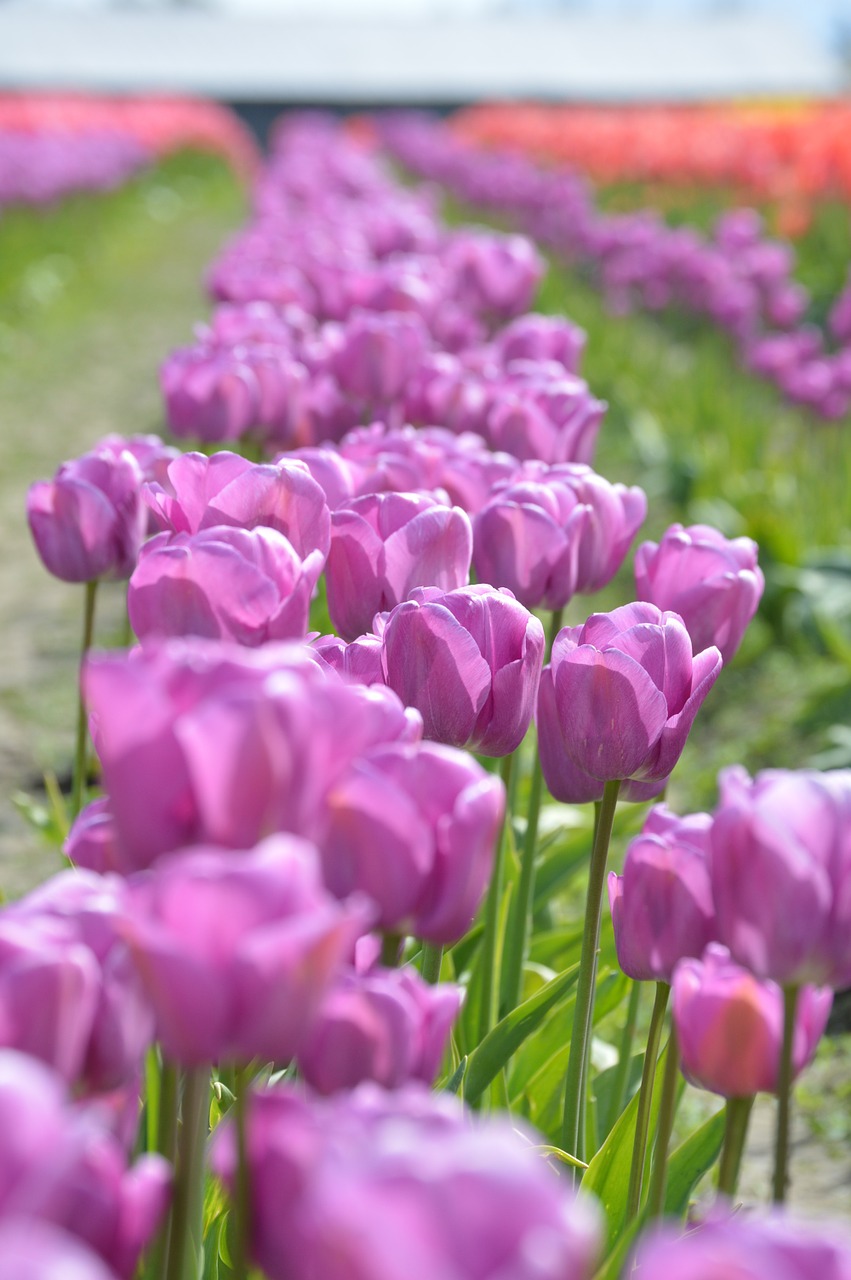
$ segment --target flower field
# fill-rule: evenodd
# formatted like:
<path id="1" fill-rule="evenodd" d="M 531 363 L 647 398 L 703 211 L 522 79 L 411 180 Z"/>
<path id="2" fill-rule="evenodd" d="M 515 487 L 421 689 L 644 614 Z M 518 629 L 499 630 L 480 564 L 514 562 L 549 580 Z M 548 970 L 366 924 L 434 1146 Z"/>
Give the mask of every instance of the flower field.
<path id="1" fill-rule="evenodd" d="M 9 372 L 0 371 L 17 447 L 7 480 L 12 673 L 0 696 L 11 761 L 37 760 L 45 786 L 18 773 L 17 819 L 2 819 L 11 893 L 0 914 L 0 1102 L 7 1119 L 0 1145 L 0 1273 L 31 1276 L 367 1280 L 550 1280 L 851 1276 L 847 1198 L 826 1196 L 827 1222 L 813 1223 L 807 1184 L 848 1165 L 846 1010 L 851 870 L 851 559 L 847 252 L 809 291 L 796 274 L 848 215 L 844 186 L 802 179 L 791 126 L 751 118 L 761 146 L 740 147 L 729 119 L 707 210 L 703 171 L 682 164 L 687 126 L 630 168 L 629 119 L 563 130 L 531 115 L 491 109 L 444 124 L 416 115 L 341 123 L 315 112 L 281 118 L 262 167 L 231 124 L 210 126 L 223 160 L 184 153 L 105 171 L 81 152 L 78 182 L 68 150 L 48 208 L 11 207 L 0 223 Z M 796 254 L 772 224 L 778 192 L 807 206 Z M 722 182 L 765 212 L 720 206 Z M 841 148 L 834 118 L 821 120 L 824 150 Z M 757 1168 L 752 1152 L 768 1125 L 770 1156 Z M 172 134 L 140 107 L 147 138 Z M 795 1147 L 805 1131 L 820 1169 Z M 700 155 L 717 135 L 700 119 Z M 763 156 L 758 182 L 740 156 Z"/>

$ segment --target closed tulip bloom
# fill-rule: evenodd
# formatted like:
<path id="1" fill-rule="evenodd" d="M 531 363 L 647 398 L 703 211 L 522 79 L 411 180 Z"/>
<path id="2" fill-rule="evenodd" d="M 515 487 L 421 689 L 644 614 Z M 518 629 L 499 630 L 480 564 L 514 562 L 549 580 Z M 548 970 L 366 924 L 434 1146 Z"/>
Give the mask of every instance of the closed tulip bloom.
<path id="1" fill-rule="evenodd" d="M 324 663 L 348 679 L 368 686 L 386 683 L 382 663 L 382 641 L 377 635 L 370 633 L 360 637 L 348 644 L 336 635 L 318 636 L 310 640 L 310 647 Z"/>
<path id="2" fill-rule="evenodd" d="M 344 327 L 338 349 L 333 354 L 331 368 L 344 391 L 372 406 L 390 403 L 399 398 L 408 382 L 417 370 L 428 346 L 428 333 L 418 316 L 408 313 L 386 311 L 378 313 L 365 311 L 353 316 Z"/>
<path id="3" fill-rule="evenodd" d="M 527 464 L 524 473 L 495 494 L 474 518 L 474 562 L 478 578 L 509 588 L 529 608 L 541 607 L 552 610 L 564 607 L 576 592 L 597 590 L 608 583 L 619 569 L 634 535 L 646 515 L 646 499 L 642 489 L 610 484 L 586 466 L 577 464 L 548 467 Z"/>
<path id="4" fill-rule="evenodd" d="M 672 987 L 673 1012 L 684 1073 L 693 1084 L 726 1097 L 748 1097 L 758 1092 L 777 1092 L 784 1017 L 783 991 L 776 983 L 760 979 L 733 961 L 727 948 L 712 942 L 700 959 L 683 959 L 674 971 Z M 803 986 L 798 994 L 792 1060 L 793 1073 L 796 1077 L 812 1059 L 827 1022 L 833 997 L 830 989 Z"/>
<path id="5" fill-rule="evenodd" d="M 696 651 L 714 643 L 726 664 L 739 648 L 744 632 L 755 613 L 764 589 L 764 577 L 757 563 L 758 545 L 748 538 L 727 539 L 712 526 L 696 525 L 687 528 L 675 523 L 663 536 L 659 544 L 647 542 L 640 545 L 635 556 L 636 591 L 638 598 L 680 613 Z"/>
<path id="6" fill-rule="evenodd" d="M 549 789 L 556 798 L 570 803 L 601 799 L 605 781 L 630 781 L 623 794 L 630 799 L 647 799 L 658 793 L 680 757 L 696 713 L 721 670 L 721 656 L 715 647 L 693 655 L 691 641 L 679 616 L 646 603 L 634 603 L 605 614 L 594 614 L 582 626 L 562 629 L 554 643 L 552 661 L 542 672 L 537 714 L 542 769 Z"/>
<path id="7" fill-rule="evenodd" d="M 272 528 L 285 535 L 303 561 L 314 563 L 309 557 L 314 556 L 321 572 L 330 542 L 330 514 L 324 493 L 304 464 L 288 461 L 258 465 L 227 451 L 220 451 L 209 457 L 199 453 L 185 453 L 170 463 L 164 483 L 147 485 L 142 496 L 157 518 L 162 531 L 193 534 L 213 526 L 229 526 L 250 529 L 260 526 Z"/>
<path id="8" fill-rule="evenodd" d="M 261 393 L 257 376 L 246 361 L 234 351 L 217 347 L 198 346 L 174 350 L 161 367 L 160 378 L 168 425 L 172 433 L 179 438 L 196 438 L 210 443 L 239 439 L 258 423 Z"/>
<path id="9" fill-rule="evenodd" d="M 262 525 L 250 530 L 218 525 L 192 534 L 160 534 L 145 546 L 128 588 L 128 615 L 138 638 L 194 636 L 225 639 L 249 646 L 263 645 L 269 641 L 300 638 L 306 634 L 311 596 L 322 565 L 316 561 L 303 562 L 286 536 Z"/>
<path id="10" fill-rule="evenodd" d="M 84 688 L 115 831 L 113 869 L 125 874 L 150 866 L 160 855 L 189 845 L 208 843 L 236 849 L 250 848 L 269 832 L 286 831 L 312 836 L 324 812 L 326 792 L 360 753 L 381 742 L 416 739 L 422 731 L 418 713 L 405 709 L 391 690 L 348 684 L 298 647 L 273 645 L 254 649 L 196 640 L 155 642 L 129 653 L 92 654 L 84 669 Z"/>
<path id="11" fill-rule="evenodd" d="M 502 394 L 492 397 L 481 432 L 494 449 L 505 451 L 522 460 L 540 459 L 549 464 L 569 462 L 588 463 L 592 460 L 600 425 L 607 406 L 592 396 L 587 385 L 582 379 L 565 373 L 561 379 L 546 379 L 540 387 L 509 383 Z"/>
<path id="12" fill-rule="evenodd" d="M 48 571 L 66 582 L 88 582 L 100 578 L 128 578 L 135 567 L 146 528 L 146 512 L 141 499 L 142 472 L 131 452 L 106 449 L 85 454 L 62 465 L 52 481 L 38 481 L 30 487 L 27 497 L 27 516 L 37 551 Z"/>
<path id="13" fill-rule="evenodd" d="M 292 837 L 276 836 L 241 854 L 207 848 L 184 850 L 130 882 L 130 910 L 123 927 L 140 976 L 156 1016 L 157 1036 L 169 1057 L 188 1068 L 210 1062 L 288 1061 L 302 1045 L 324 994 L 358 937 L 370 923 L 367 903 L 340 905 L 322 888 L 315 848 Z"/>
<path id="14" fill-rule="evenodd" d="M 69 1233 L 45 1222 L 34 1222 L 32 1218 L 24 1216 L 12 1216 L 0 1220 L 0 1280 L 116 1280 L 116 1273 L 104 1263 L 102 1259 Z"/>
<path id="15" fill-rule="evenodd" d="M 153 1017 L 119 928 L 127 909 L 125 882 L 116 876 L 75 869 L 60 873 L 5 910 L 4 921 L 45 940 L 45 955 L 64 946 L 69 955 L 85 950 L 90 968 L 94 961 L 94 1003 L 88 1013 L 89 997 L 73 997 L 69 986 L 63 994 L 67 1004 L 76 1006 L 75 1026 L 83 1038 L 83 1055 L 78 1066 L 69 1077 L 79 1091 L 100 1094 L 132 1085 L 136 1089 L 146 1051 L 154 1039 Z M 41 1009 L 45 1020 L 53 1021 L 57 1032 L 63 1020 L 57 1011 L 51 1020 L 46 1002 L 32 1006 Z M 34 1029 L 42 1019 L 33 1017 L 31 1009 L 27 1011 L 28 1024 Z"/>
<path id="16" fill-rule="evenodd" d="M 586 341 L 586 335 L 583 330 L 565 318 L 531 313 L 517 317 L 494 337 L 493 346 L 505 366 L 515 359 L 556 360 L 569 372 L 578 372 L 582 354 Z"/>
<path id="17" fill-rule="evenodd" d="M 371 1280 L 403 1274 L 410 1280 L 587 1280 L 594 1272 L 599 1245 L 599 1217 L 592 1197 L 578 1197 L 535 1151 L 536 1136 L 518 1131 L 508 1119 L 494 1114 L 485 1121 L 470 1116 L 457 1099 L 412 1083 L 390 1094 L 370 1085 L 320 1100 L 286 1087 L 252 1094 L 248 1108 L 247 1143 L 252 1198 L 251 1254 L 270 1280 Z M 214 1136 L 212 1164 L 217 1174 L 234 1187 L 237 1163 L 234 1124 L 226 1120 Z"/>
<path id="18" fill-rule="evenodd" d="M 502 756 L 512 753 L 524 738 L 533 716 L 546 640 L 541 622 L 507 591 L 478 585 L 446 593 L 426 588 L 413 591 L 410 599 L 397 606 L 384 621 L 382 631 L 382 661 L 386 682 L 406 705 L 415 707 L 423 717 L 425 737 L 454 746 L 466 746 L 485 755 Z"/>
<path id="19" fill-rule="evenodd" d="M 682 957 L 699 957 L 716 934 L 709 868 L 709 831 L 712 818 L 702 813 L 679 818 L 664 806 L 657 806 L 649 815 L 642 832 L 627 846 L 622 877 L 613 872 L 608 877 L 608 890 L 619 966 L 632 979 L 670 983 L 675 965 Z"/>
<path id="20" fill-rule="evenodd" d="M 84 868 L 101 874 L 116 869 L 115 828 L 107 797 L 101 796 L 84 806 L 74 821 L 63 846 L 64 855 L 78 868 Z"/>
<path id="21" fill-rule="evenodd" d="M 158 1155 L 142 1156 L 131 1169 L 118 1141 L 89 1111 L 70 1101 L 58 1076 L 31 1057 L 4 1050 L 0 1054 L 0 1126 L 4 1135 L 0 1159 L 0 1223 L 19 1215 L 27 1219 L 34 1238 L 39 1236 L 42 1224 L 53 1225 L 96 1253 L 119 1280 L 129 1280 L 135 1273 L 141 1253 L 150 1242 L 167 1206 L 171 1173 L 168 1163 Z M 45 1274 L 71 1278 L 75 1273 L 69 1268 Z M 97 1269 L 80 1273 L 82 1277 L 101 1280 Z"/>
<path id="22" fill-rule="evenodd" d="M 325 882 L 340 899 L 357 890 L 366 894 L 378 905 L 378 926 L 386 932 L 413 934 L 433 944 L 450 944 L 461 938 L 471 925 L 489 877 L 504 807 L 504 788 L 498 779 L 486 773 L 472 758 L 456 750 L 433 743 L 379 747 L 359 758 L 329 794 L 326 831 L 319 841 Z"/>
<path id="23" fill-rule="evenodd" d="M 327 994 L 298 1060 L 300 1074 L 313 1089 L 324 1095 L 351 1088 L 369 1079 L 387 1088 L 397 1088 L 411 1079 L 432 1085 L 439 1070 L 451 1028 L 464 998 L 461 988 L 446 983 L 428 984 L 411 968 L 356 973 L 350 971 L 341 975 Z"/>
<path id="24" fill-rule="evenodd" d="M 444 254 L 444 260 L 453 276 L 452 295 L 471 310 L 488 318 L 506 320 L 527 310 L 544 270 L 544 263 L 533 243 L 524 236 L 471 229 L 466 229 L 452 233 Z"/>
<path id="25" fill-rule="evenodd" d="M 751 779 L 743 768 L 736 765 L 720 773 L 720 800 L 714 816 L 711 838 L 712 880 L 720 940 L 728 946 L 736 959 L 759 975 L 784 984 L 805 982 L 827 983 L 835 988 L 851 984 L 851 770 L 831 772 L 768 770 Z"/>
<path id="26" fill-rule="evenodd" d="M 394 608 L 417 586 L 434 586 L 447 591 L 467 584 L 472 554 L 472 530 L 468 516 L 458 508 L 446 506 L 424 495 L 409 493 L 387 493 L 364 496 L 333 512 L 330 550 L 326 567 L 328 609 L 336 630 L 348 641 L 369 630 L 376 613 Z"/>
<path id="27" fill-rule="evenodd" d="M 674 1224 L 660 1226 L 643 1233 L 625 1273 L 639 1280 L 814 1280 L 846 1280 L 851 1274 L 851 1240 L 843 1226 L 794 1222 L 784 1213 L 777 1212 L 760 1217 L 749 1211 L 724 1214 L 713 1213 L 710 1219 L 686 1230 Z"/>

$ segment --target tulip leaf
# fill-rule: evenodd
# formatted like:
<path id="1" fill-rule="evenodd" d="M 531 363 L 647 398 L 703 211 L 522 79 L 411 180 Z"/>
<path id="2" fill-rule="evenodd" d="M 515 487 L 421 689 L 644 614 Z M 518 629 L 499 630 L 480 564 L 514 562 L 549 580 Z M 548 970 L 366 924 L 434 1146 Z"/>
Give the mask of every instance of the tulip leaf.
<path id="1" fill-rule="evenodd" d="M 461 1060 L 456 1069 L 442 1087 L 443 1091 L 457 1095 L 461 1091 L 466 1072 L 469 1059 L 465 1055 Z"/>
<path id="2" fill-rule="evenodd" d="M 578 963 L 559 975 L 503 1018 L 469 1056 L 465 1084 L 465 1101 L 475 1105 L 489 1083 L 507 1063 L 513 1054 L 554 1007 L 567 996 L 577 981 L 579 968 Z"/>
<path id="3" fill-rule="evenodd" d="M 591 1190 L 600 1200 L 606 1220 L 606 1247 L 611 1250 L 623 1234 L 626 1224 L 627 1200 L 639 1098 L 636 1093 L 591 1161 L 582 1182 L 583 1190 Z M 661 1080 L 667 1055 L 667 1045 L 659 1057 L 654 1078 L 653 1096 L 650 1111 L 649 1135 L 655 1132 L 661 1089 Z M 649 1160 L 650 1146 L 648 1141 L 647 1159 Z"/>
<path id="4" fill-rule="evenodd" d="M 725 1112 L 723 1107 L 689 1136 L 669 1157 L 664 1209 L 665 1215 L 681 1217 L 685 1215 L 693 1190 L 701 1178 L 711 1167 L 719 1155 L 723 1143 L 725 1124 Z"/>
<path id="5" fill-rule="evenodd" d="M 625 1261 L 632 1248 L 635 1238 L 643 1227 L 647 1211 L 639 1213 L 636 1217 L 622 1233 L 598 1270 L 594 1275 L 593 1280 L 619 1280 L 622 1274 Z"/>

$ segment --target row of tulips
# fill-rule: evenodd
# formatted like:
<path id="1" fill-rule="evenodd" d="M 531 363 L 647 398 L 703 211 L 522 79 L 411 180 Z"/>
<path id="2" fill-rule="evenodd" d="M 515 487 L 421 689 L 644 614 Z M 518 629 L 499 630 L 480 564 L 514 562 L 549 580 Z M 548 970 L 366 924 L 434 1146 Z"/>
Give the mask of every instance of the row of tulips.
<path id="1" fill-rule="evenodd" d="M 30 491 L 29 525 L 47 568 L 85 586 L 87 650 L 98 579 L 126 578 L 135 649 L 84 657 L 74 811 L 86 791 L 87 727 L 97 752 L 104 793 L 82 807 L 66 842 L 74 868 L 0 913 L 0 995 L 6 1016 L 0 1082 L 22 1193 L 1 1200 L 0 1228 L 23 1276 L 76 1262 L 80 1276 L 243 1276 L 484 1280 L 731 1274 L 848 1275 L 851 1245 L 838 1231 L 814 1237 L 779 1214 L 747 1219 L 729 1213 L 752 1094 L 764 1088 L 781 1096 L 775 1199 L 785 1193 L 791 1077 L 810 1059 L 826 1019 L 831 987 L 848 980 L 849 776 L 728 774 L 717 813 L 680 818 L 657 806 L 610 888 L 617 950 L 631 984 L 598 962 L 608 843 L 617 800 L 658 798 L 682 752 L 695 715 L 756 610 L 763 585 L 753 542 L 679 525 L 638 550 L 636 601 L 563 629 L 563 608 L 614 578 L 646 513 L 644 493 L 599 478 L 589 464 L 602 409 L 576 371 L 582 336 L 567 322 L 526 315 L 540 260 L 522 238 L 441 228 L 432 195 L 399 190 L 377 163 L 320 117 L 285 125 L 257 190 L 255 222 L 216 263 L 210 281 L 222 302 L 194 348 L 167 360 L 162 379 L 171 426 L 213 450 L 182 454 L 156 437 L 105 440 Z M 556 800 L 596 804 L 583 937 L 569 941 L 540 895 L 542 870 L 563 884 L 572 861 L 561 845 L 547 858 L 536 843 L 545 780 Z M 680 1073 L 678 1042 L 688 1077 L 728 1097 L 727 1110 L 667 1159 Z M 626 1019 L 604 1122 L 595 1025 L 615 997 Z M 684 1236 L 679 1222 L 697 1178 L 721 1152 L 720 1197 L 701 1229 Z M 630 1100 L 640 979 L 658 984 L 643 1079 Z M 813 923 L 789 940 L 805 886 Z M 670 986 L 675 1020 L 666 1053 L 658 1055 Z M 61 1162 L 43 1137 L 47 1123 L 69 1140 Z M 513 416 L 514 454 L 500 451 L 503 416 Z M 337 634 L 307 633 L 326 605 Z M 624 1158 L 631 1177 L 613 1188 L 608 1170 Z M 469 751 L 500 759 L 501 780 Z"/>
<path id="2" fill-rule="evenodd" d="M 213 103 L 180 98 L 109 99 L 69 94 L 0 94 L 0 208 L 14 204 L 49 205 L 72 193 L 111 190 L 160 157 L 183 147 L 214 151 L 226 158 L 238 169 L 248 173 L 257 161 L 252 140 L 231 112 Z"/>
<path id="3" fill-rule="evenodd" d="M 650 208 L 623 214 L 604 214 L 586 180 L 573 170 L 544 168 L 520 152 L 490 150 L 468 139 L 463 119 L 457 127 L 411 116 L 397 118 L 380 133 L 405 165 L 419 175 L 439 180 L 462 200 L 509 217 L 549 249 L 590 270 L 613 312 L 623 313 L 637 307 L 657 312 L 671 307 L 704 317 L 729 334 L 745 367 L 775 384 L 785 398 L 827 420 L 844 418 L 851 407 L 851 277 L 833 303 L 826 332 L 807 322 L 808 292 L 793 278 L 794 252 L 789 243 L 765 237 L 761 217 L 751 209 L 734 209 L 720 216 L 710 238 L 690 227 L 670 227 Z"/>
<path id="4" fill-rule="evenodd" d="M 569 165 L 602 184 L 630 181 L 733 188 L 741 198 L 759 203 L 778 202 L 782 220 L 796 230 L 816 200 L 833 197 L 851 199 L 851 113 L 846 100 L 788 103 L 616 106 L 517 104 L 481 104 L 461 112 L 456 125 L 470 142 L 500 147 L 512 146 L 543 160 Z"/>

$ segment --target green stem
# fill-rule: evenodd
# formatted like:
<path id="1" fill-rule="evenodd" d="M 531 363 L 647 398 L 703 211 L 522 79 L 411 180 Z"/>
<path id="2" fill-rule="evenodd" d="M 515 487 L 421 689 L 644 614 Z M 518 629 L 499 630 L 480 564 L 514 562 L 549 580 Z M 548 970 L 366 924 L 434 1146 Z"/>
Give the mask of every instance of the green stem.
<path id="1" fill-rule="evenodd" d="M 88 721 L 82 685 L 83 666 L 92 642 L 94 627 L 95 605 L 98 579 L 85 583 L 83 632 L 81 646 L 78 709 L 75 752 L 72 782 L 71 817 L 76 818 L 82 808 L 87 774 Z"/>
<path id="2" fill-rule="evenodd" d="M 756 1095 L 727 1098 L 725 1112 L 725 1132 L 719 1167 L 718 1192 L 732 1199 L 736 1193 L 741 1163 L 750 1116 Z"/>
<path id="3" fill-rule="evenodd" d="M 158 1095 L 156 1116 L 150 1119 L 156 1121 L 156 1131 L 149 1133 L 149 1148 L 165 1157 L 171 1165 L 175 1167 L 178 1129 L 178 1072 L 174 1064 L 164 1060 L 162 1065 L 150 1063 L 150 1071 L 158 1071 Z M 161 1280 L 165 1273 L 171 1221 L 171 1213 L 162 1226 L 146 1260 L 145 1272 L 146 1280 Z M 149 1103 L 153 1092 L 152 1088 L 149 1092 Z"/>
<path id="4" fill-rule="evenodd" d="M 201 1244 L 203 1197 L 205 1172 L 204 1153 L 208 1130 L 210 1083 L 210 1069 L 200 1068 L 186 1073 L 182 1103 L 182 1123 L 178 1142 L 177 1163 L 172 1204 L 171 1227 L 165 1280 L 184 1280 L 197 1274 Z"/>
<path id="5" fill-rule="evenodd" d="M 793 1054 L 795 1019 L 799 988 L 795 985 L 783 987 L 784 1012 L 783 1036 L 778 1083 L 778 1101 L 773 1188 L 773 1203 L 784 1204 L 788 1183 L 788 1176 L 792 1089 L 794 1072 L 793 1065 Z"/>
<path id="6" fill-rule="evenodd" d="M 236 1217 L 235 1246 L 232 1264 L 235 1280 L 247 1280 L 249 1272 L 249 1251 L 251 1235 L 251 1192 L 248 1156 L 247 1119 L 250 1080 L 249 1071 L 244 1066 L 236 1069 L 236 1083 L 234 1107 L 237 1142 L 237 1168 L 234 1206 Z"/>
<path id="7" fill-rule="evenodd" d="M 663 1077 L 658 1119 L 656 1143 L 648 1197 L 649 1216 L 658 1217 L 663 1213 L 667 1176 L 668 1154 L 677 1104 L 679 1079 L 679 1069 L 680 1057 L 675 1026 L 672 1022 Z"/>
<path id="8" fill-rule="evenodd" d="M 502 829 L 498 843 L 485 905 L 484 925 L 480 956 L 481 988 L 479 1019 L 479 1041 L 483 1040 L 497 1021 L 499 1000 L 501 959 L 498 946 L 499 911 L 503 892 L 505 848 L 512 815 L 508 800 L 511 793 L 511 782 L 516 752 L 501 759 L 500 774 L 506 790 L 506 809 Z"/>
<path id="9" fill-rule="evenodd" d="M 623 1110 L 627 1092 L 634 1039 L 642 989 L 642 985 L 639 981 L 631 980 L 630 991 L 625 1022 L 619 1045 L 617 1069 L 613 1085 L 610 1107 L 606 1120 L 606 1132 L 611 1129 Z"/>
<path id="10" fill-rule="evenodd" d="M 520 998 L 524 962 L 534 894 L 535 862 L 540 811 L 543 788 L 543 777 L 538 747 L 536 743 L 526 828 L 522 853 L 517 895 L 513 904 L 504 954 L 506 975 L 504 994 L 506 1013 L 516 1007 Z M 552 612 L 546 643 L 545 658 L 550 654 L 555 639 L 561 627 L 563 608 Z"/>
<path id="11" fill-rule="evenodd" d="M 639 1093 L 634 1142 L 627 1201 L 627 1226 L 639 1212 L 655 1074 L 663 1025 L 670 989 L 667 983 L 657 982 Z"/>
<path id="12" fill-rule="evenodd" d="M 443 955 L 443 946 L 423 942 L 422 947 L 421 967 L 420 971 L 423 978 L 432 985 L 436 984 L 439 980 Z"/>
<path id="13" fill-rule="evenodd" d="M 608 781 L 605 785 L 592 849 L 577 986 L 574 1018 L 565 1083 L 565 1099 L 561 1148 L 582 1159 L 582 1154 L 578 1151 L 581 1111 L 583 1104 L 583 1081 L 587 1042 L 591 1032 L 602 899 L 608 851 L 620 782 Z"/>
<path id="14" fill-rule="evenodd" d="M 402 940 L 401 936 L 397 934 L 387 932 L 382 935 L 381 958 L 381 963 L 383 967 L 390 968 L 398 968 Z"/>

